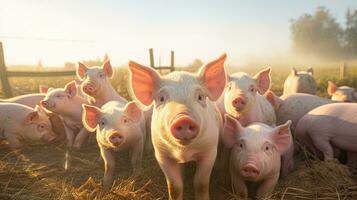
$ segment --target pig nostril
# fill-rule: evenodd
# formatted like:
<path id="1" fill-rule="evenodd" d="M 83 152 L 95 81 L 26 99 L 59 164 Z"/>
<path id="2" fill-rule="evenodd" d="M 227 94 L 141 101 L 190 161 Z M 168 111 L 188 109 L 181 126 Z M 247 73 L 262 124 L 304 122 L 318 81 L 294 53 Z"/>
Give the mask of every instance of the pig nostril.
<path id="1" fill-rule="evenodd" d="M 189 126 L 189 129 L 192 131 L 196 130 L 195 129 L 195 127 L 193 126 Z"/>
<path id="2" fill-rule="evenodd" d="M 180 127 L 179 125 L 177 128 L 177 131 L 181 131 L 182 129 L 181 125 Z"/>

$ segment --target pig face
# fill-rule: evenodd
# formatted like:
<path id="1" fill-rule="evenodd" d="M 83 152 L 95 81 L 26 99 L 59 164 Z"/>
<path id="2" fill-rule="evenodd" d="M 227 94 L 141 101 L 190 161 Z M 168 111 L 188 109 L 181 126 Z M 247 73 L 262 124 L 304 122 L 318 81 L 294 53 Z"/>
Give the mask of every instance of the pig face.
<path id="1" fill-rule="evenodd" d="M 226 82 L 226 76 L 224 68 L 224 62 L 227 56 L 224 54 L 218 59 L 201 68 L 199 72 L 195 74 L 184 72 L 174 72 L 162 77 L 154 70 L 131 61 L 129 64 L 130 72 L 131 89 L 136 98 L 145 106 L 150 106 L 153 102 L 153 117 L 152 124 L 154 129 L 161 133 L 160 137 L 164 140 L 173 142 L 178 145 L 187 145 L 191 143 L 206 131 L 207 123 L 207 116 L 214 114 L 209 112 L 208 104 L 218 99 L 224 89 Z"/>
<path id="2" fill-rule="evenodd" d="M 252 108 L 256 101 L 256 97 L 257 93 L 264 94 L 270 87 L 270 68 L 261 71 L 256 74 L 253 78 L 247 74 L 240 72 L 233 75 L 229 77 L 229 81 L 225 90 L 224 95 L 224 104 L 226 112 L 232 116 L 237 118 L 242 114 L 248 111 Z"/>
<path id="3" fill-rule="evenodd" d="M 330 81 L 329 80 L 327 91 L 329 95 L 330 95 L 332 100 L 336 101 L 347 102 L 353 102 L 357 101 L 357 93 L 354 88 L 348 86 L 344 86 L 336 87 L 338 86 L 334 83 Z"/>
<path id="4" fill-rule="evenodd" d="M 259 181 L 273 171 L 278 173 L 280 169 L 280 163 L 281 155 L 287 151 L 291 144 L 291 139 L 290 126 L 291 122 L 290 120 L 284 124 L 277 127 L 273 128 L 261 123 L 254 123 L 244 128 L 237 120 L 226 114 L 226 118 L 224 128 L 224 142 L 227 147 L 232 149 L 231 161 L 234 168 L 245 180 L 254 181 Z"/>
<path id="5" fill-rule="evenodd" d="M 284 84 L 284 90 L 284 94 L 286 94 L 286 92 L 291 93 L 304 93 L 315 94 L 317 89 L 317 85 L 315 80 L 313 77 L 313 69 L 308 67 L 307 71 L 302 71 L 298 72 L 294 67 L 286 80 Z M 285 91 L 285 90 L 289 90 L 287 91 Z"/>
<path id="6" fill-rule="evenodd" d="M 112 67 L 109 60 L 104 63 L 102 67 L 97 66 L 89 68 L 80 62 L 79 64 L 76 71 L 77 71 L 77 75 L 78 79 L 82 82 L 81 84 L 81 88 L 84 93 L 92 97 L 96 96 L 101 90 L 102 92 L 104 86 L 110 84 L 110 80 L 113 76 L 113 72 Z"/>
<path id="7" fill-rule="evenodd" d="M 86 129 L 91 132 L 97 131 L 97 139 L 99 143 L 107 147 L 115 148 L 119 148 L 123 144 L 134 134 L 141 132 L 140 125 L 140 120 L 142 116 L 142 112 L 137 105 L 133 102 L 128 102 L 124 108 L 120 108 L 114 105 L 112 106 L 106 106 L 105 108 L 101 109 L 97 107 L 84 104 L 82 105 L 83 109 L 82 118 L 83 123 Z"/>
<path id="8" fill-rule="evenodd" d="M 44 99 L 40 102 L 42 107 L 43 107 L 48 110 L 56 113 L 65 109 L 71 104 L 71 100 L 77 93 L 76 89 L 76 85 L 74 81 L 73 81 L 69 83 L 62 89 L 63 88 L 58 88 L 49 90 Z"/>
<path id="9" fill-rule="evenodd" d="M 40 106 L 36 106 L 33 112 L 31 112 L 25 117 L 24 122 L 23 122 L 25 126 L 28 126 L 28 130 L 23 134 L 30 134 L 26 136 L 34 141 L 38 141 L 40 142 L 47 143 L 51 142 L 56 139 L 56 136 L 52 129 L 51 123 L 47 116 L 45 111 Z"/>

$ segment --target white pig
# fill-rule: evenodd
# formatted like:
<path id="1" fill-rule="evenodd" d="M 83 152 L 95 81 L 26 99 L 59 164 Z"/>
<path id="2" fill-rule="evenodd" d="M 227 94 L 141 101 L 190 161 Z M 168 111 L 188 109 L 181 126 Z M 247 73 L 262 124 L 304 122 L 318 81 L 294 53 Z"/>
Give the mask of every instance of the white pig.
<path id="1" fill-rule="evenodd" d="M 265 123 L 271 125 L 275 125 L 276 121 L 275 114 L 274 110 L 270 103 L 262 96 L 270 87 L 270 73 L 271 69 L 268 68 L 259 72 L 253 77 L 243 72 L 239 72 L 229 76 L 228 82 L 224 92 L 217 102 L 217 104 L 221 112 L 222 116 L 226 113 L 230 115 L 239 120 L 242 125 L 245 126 L 252 122 L 260 122 Z"/>
<path id="2" fill-rule="evenodd" d="M 131 155 L 131 163 L 133 167 L 133 174 L 137 174 L 140 173 L 143 150 L 146 138 L 146 127 L 145 118 L 142 111 L 137 106 L 135 102 L 130 102 L 125 105 L 117 101 L 110 101 L 104 105 L 101 109 L 97 107 L 84 104 L 82 118 L 84 126 L 86 127 L 88 131 L 92 132 L 96 131 L 96 136 L 99 148 L 100 146 L 101 155 L 105 163 L 105 170 L 103 182 L 104 187 L 112 186 L 115 169 L 115 152 L 116 152 L 128 149 Z"/>
<path id="3" fill-rule="evenodd" d="M 67 146 L 71 148 L 80 149 L 82 144 L 88 136 L 87 130 L 83 127 L 81 114 L 82 112 L 82 104 L 89 103 L 86 99 L 77 95 L 75 80 L 71 82 L 66 84 L 64 88 L 58 88 L 50 90 L 46 95 L 46 97 L 41 101 L 41 105 L 47 110 L 56 114 L 60 115 L 63 120 L 64 125 L 66 134 L 67 142 Z"/>
<path id="4" fill-rule="evenodd" d="M 347 86 L 343 86 L 337 87 L 337 86 L 334 82 L 330 81 L 328 81 L 328 85 L 327 90 L 328 94 L 330 95 L 332 100 L 336 101 L 345 102 L 357 102 L 357 93 L 354 88 Z"/>
<path id="5" fill-rule="evenodd" d="M 284 83 L 283 95 L 287 95 L 295 93 L 301 93 L 316 94 L 317 89 L 317 85 L 315 80 L 313 76 L 313 70 L 311 67 L 306 70 L 308 71 L 302 71 L 298 72 L 294 67 L 291 72 L 287 78 Z"/>
<path id="6" fill-rule="evenodd" d="M 219 98 L 225 88 L 226 82 L 226 75 L 224 67 L 224 63 L 226 56 L 225 54 L 216 60 L 207 64 L 199 70 L 198 74 L 194 74 L 186 72 L 174 72 L 162 77 L 153 69 L 136 63 L 131 61 L 129 64 L 130 72 L 131 91 L 139 102 L 145 106 L 149 106 L 153 103 L 153 112 L 151 128 L 152 141 L 155 151 L 155 156 L 166 177 L 170 199 L 183 199 L 183 164 L 192 161 L 196 162 L 196 171 L 193 179 L 195 195 L 195 199 L 209 199 L 209 182 L 212 169 L 216 158 L 219 134 L 222 119 L 218 111 L 213 102 Z"/>
<path id="7" fill-rule="evenodd" d="M 232 149 L 230 160 L 230 173 L 232 181 L 233 192 L 244 198 L 248 198 L 248 182 L 254 183 L 256 197 L 260 198 L 269 196 L 272 192 L 279 178 L 281 163 L 281 155 L 283 154 L 293 145 L 291 133 L 289 128 L 292 121 L 289 121 L 284 124 L 274 128 L 262 123 L 252 123 L 246 127 L 243 127 L 236 119 L 226 115 L 225 120 L 223 141 L 227 147 Z"/>
<path id="8" fill-rule="evenodd" d="M 48 143 L 56 139 L 56 135 L 52 130 L 51 124 L 45 112 L 41 107 L 37 106 L 34 109 L 28 106 L 23 105 L 16 103 L 0 103 L 0 139 L 6 139 L 8 142 L 10 147 L 15 150 L 20 148 L 27 142 L 39 142 Z"/>
<path id="9" fill-rule="evenodd" d="M 127 100 L 119 95 L 115 90 L 111 84 L 110 80 L 113 76 L 113 70 L 109 60 L 104 63 L 102 67 L 97 66 L 88 68 L 87 66 L 79 62 L 77 69 L 77 76 L 81 83 L 81 87 L 84 94 L 88 96 L 90 104 L 100 107 L 109 101 L 119 101 L 123 103 L 127 103 Z"/>

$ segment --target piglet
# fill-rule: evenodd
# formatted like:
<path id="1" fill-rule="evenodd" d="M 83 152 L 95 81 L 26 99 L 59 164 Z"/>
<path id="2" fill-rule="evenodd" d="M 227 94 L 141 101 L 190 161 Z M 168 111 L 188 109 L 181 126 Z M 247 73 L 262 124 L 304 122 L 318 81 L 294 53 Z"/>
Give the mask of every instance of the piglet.
<path id="1" fill-rule="evenodd" d="M 357 102 L 357 93 L 354 88 L 347 86 L 343 86 L 337 87 L 337 86 L 334 82 L 330 81 L 328 81 L 328 85 L 327 90 L 328 94 L 330 95 L 332 100 L 342 102 Z"/>
<path id="2" fill-rule="evenodd" d="M 279 178 L 281 163 L 281 155 L 285 153 L 293 144 L 290 128 L 291 121 L 288 121 L 284 124 L 273 128 L 265 124 L 259 122 L 251 124 L 245 127 L 240 124 L 238 120 L 226 114 L 225 120 L 223 141 L 228 148 L 232 148 L 230 160 L 230 172 L 232 183 L 233 192 L 244 198 L 248 198 L 248 184 L 252 183 L 254 191 L 249 191 L 255 193 L 256 197 L 260 198 L 269 196 L 272 192 Z"/>
<path id="3" fill-rule="evenodd" d="M 296 128 L 295 134 L 298 141 L 309 150 L 321 159 L 326 160 L 332 160 L 334 157 L 334 147 L 347 152 L 347 161 L 350 162 L 355 161 L 350 156 L 357 153 L 357 104 L 353 103 L 337 103 L 331 104 L 323 105 L 312 110 L 302 117 L 299 121 Z"/>
<path id="4" fill-rule="evenodd" d="M 146 127 L 145 118 L 141 109 L 137 106 L 135 102 L 130 102 L 125 105 L 117 101 L 110 101 L 101 108 L 84 104 L 83 109 L 82 120 L 85 127 L 88 131 L 92 132 L 96 131 L 96 136 L 97 140 L 105 166 L 103 185 L 107 187 L 112 185 L 115 169 L 115 153 L 124 150 L 129 149 L 131 156 L 131 163 L 133 167 L 133 173 L 138 174 L 141 168 L 141 163 L 144 145 L 146 138 Z"/>
<path id="5" fill-rule="evenodd" d="M 7 99 L 1 99 L 0 102 L 7 103 L 17 103 L 28 106 L 33 108 L 40 103 L 40 102 L 45 96 L 45 94 L 41 93 L 32 93 L 34 94 L 30 94 L 22 95 Z"/>
<path id="6" fill-rule="evenodd" d="M 317 85 L 315 80 L 313 76 L 313 69 L 308 67 L 307 71 L 302 71 L 298 72 L 294 67 L 291 72 L 287 78 L 284 83 L 283 95 L 287 95 L 295 93 L 301 93 L 316 94 L 317 89 Z"/>
<path id="7" fill-rule="evenodd" d="M 53 89 L 48 91 L 45 98 L 41 101 L 41 105 L 47 110 L 60 116 L 63 120 L 64 125 L 66 134 L 67 142 L 67 146 L 71 148 L 79 149 L 86 138 L 87 138 L 88 134 L 87 130 L 83 127 L 81 114 L 82 112 L 82 104 L 89 103 L 86 99 L 82 97 L 77 95 L 76 85 L 75 81 L 73 81 L 67 84 L 66 84 L 64 88 L 59 88 Z"/>
<path id="8" fill-rule="evenodd" d="M 77 69 L 77 76 L 81 83 L 81 87 L 84 94 L 88 97 L 90 104 L 100 107 L 109 101 L 119 101 L 127 104 L 127 100 L 119 95 L 112 86 L 110 81 L 113 76 L 113 70 L 109 60 L 104 63 L 102 67 L 97 66 L 88 68 L 87 66 L 79 62 Z"/>
<path id="9" fill-rule="evenodd" d="M 28 106 L 23 105 L 16 103 L 0 103 L 0 138 L 6 139 L 8 142 L 10 147 L 15 150 L 23 147 L 24 143 L 37 142 L 48 143 L 56 139 L 56 135 L 52 130 L 51 124 L 45 112 L 41 107 L 37 106 L 34 109 Z"/>
<path id="10" fill-rule="evenodd" d="M 130 74 L 131 92 L 140 103 L 144 106 L 149 106 L 153 103 L 153 110 L 151 128 L 152 141 L 155 152 L 155 156 L 167 180 L 168 190 L 170 199 L 183 199 L 183 164 L 192 161 L 196 162 L 196 171 L 193 179 L 195 195 L 195 199 L 209 199 L 209 182 L 212 169 L 216 158 L 219 133 L 222 124 L 222 120 L 219 112 L 214 103 L 221 95 L 226 85 L 226 75 L 224 67 L 224 63 L 226 56 L 225 54 L 201 68 L 197 74 L 185 72 L 173 72 L 165 76 L 161 76 L 153 69 L 131 61 L 129 64 Z"/>
<path id="11" fill-rule="evenodd" d="M 301 117 L 302 117 L 307 113 L 313 109 L 322 105 L 333 103 L 333 101 L 314 95 L 302 93 L 296 93 L 284 96 L 284 95 L 280 97 L 276 95 L 273 91 L 269 91 L 264 95 L 266 99 L 271 103 L 276 113 L 277 121 L 277 125 L 280 125 L 284 123 L 288 120 L 292 121 L 291 129 L 293 133 L 296 126 Z"/>
<path id="12" fill-rule="evenodd" d="M 275 125 L 276 121 L 274 110 L 270 103 L 262 96 L 270 87 L 270 70 L 272 69 L 268 68 L 259 72 L 253 77 L 245 73 L 241 72 L 236 73 L 232 75 L 228 76 L 228 82 L 223 94 L 217 102 L 217 106 L 218 106 L 221 112 L 222 116 L 226 113 L 235 118 L 239 120 L 242 125 L 245 126 L 252 122 L 260 122 L 265 123 L 271 125 Z"/>

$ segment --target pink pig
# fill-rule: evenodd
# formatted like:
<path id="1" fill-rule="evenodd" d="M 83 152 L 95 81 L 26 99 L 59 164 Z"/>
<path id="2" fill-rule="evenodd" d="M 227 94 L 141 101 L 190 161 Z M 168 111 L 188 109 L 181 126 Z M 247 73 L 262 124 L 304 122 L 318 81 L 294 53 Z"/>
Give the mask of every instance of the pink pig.
<path id="1" fill-rule="evenodd" d="M 311 67 L 306 70 L 308 71 L 302 71 L 298 72 L 294 67 L 291 72 L 287 78 L 284 83 L 283 95 L 287 95 L 297 93 L 301 93 L 316 94 L 317 89 L 317 85 L 315 80 L 313 76 L 313 70 Z"/>
<path id="2" fill-rule="evenodd" d="M 109 101 L 120 101 L 127 104 L 127 100 L 122 97 L 116 92 L 111 84 L 110 80 L 113 76 L 113 70 L 109 60 L 104 63 L 102 67 L 97 66 L 88 68 L 88 67 L 81 63 L 79 63 L 77 70 L 77 76 L 82 83 L 81 84 L 82 91 L 88 96 L 89 102 L 93 105 L 100 107 Z"/>
<path id="3" fill-rule="evenodd" d="M 347 152 L 347 158 L 348 162 L 354 161 L 357 150 L 357 145 L 356 147 L 357 139 L 357 104 L 353 103 L 338 103 L 334 104 L 329 104 L 318 107 L 309 112 L 301 118 L 297 125 L 295 134 L 298 141 L 305 146 L 317 156 L 324 160 L 330 160 L 334 158 L 334 152 L 333 147 L 343 150 Z"/>
<path id="4" fill-rule="evenodd" d="M 166 177 L 170 199 L 183 199 L 183 164 L 192 161 L 196 162 L 196 171 L 193 180 L 196 199 L 209 199 L 209 185 L 210 175 L 216 158 L 218 141 L 222 120 L 220 115 L 213 101 L 217 100 L 224 90 L 226 82 L 226 75 L 224 67 L 224 63 L 226 56 L 225 54 L 216 60 L 207 64 L 199 70 L 198 74 L 193 74 L 186 72 L 174 72 L 162 77 L 154 70 L 131 61 L 129 64 L 130 70 L 130 76 L 131 90 L 140 103 L 147 107 L 153 104 L 153 108 L 151 132 L 152 140 L 155 151 L 155 156 Z"/>
<path id="5" fill-rule="evenodd" d="M 266 123 L 270 125 L 274 125 L 276 121 L 274 111 L 271 105 L 262 95 L 269 89 L 270 85 L 270 67 L 257 73 L 253 78 L 247 74 L 242 72 L 239 72 L 229 76 L 227 85 L 223 94 L 217 102 L 217 106 L 218 106 L 222 114 L 222 116 L 226 113 L 235 118 L 239 120 L 242 125 L 245 126 L 252 122 L 261 122 Z"/>
<path id="6" fill-rule="evenodd" d="M 329 95 L 330 95 L 332 100 L 336 101 L 345 102 L 357 102 L 357 93 L 354 88 L 348 86 L 344 86 L 336 87 L 338 86 L 334 83 L 330 81 L 328 81 L 328 86 L 327 91 Z"/>
<path id="7" fill-rule="evenodd" d="M 291 133 L 289 128 L 292 121 L 288 121 L 284 124 L 274 128 L 262 123 L 252 123 L 245 127 L 240 124 L 238 120 L 226 114 L 225 120 L 223 141 L 227 147 L 232 149 L 230 160 L 230 172 L 232 183 L 233 192 L 244 198 L 248 198 L 248 190 L 247 183 L 252 182 L 256 184 L 255 195 L 259 198 L 270 196 L 279 178 L 281 163 L 281 155 L 285 153 L 293 145 Z"/>
<path id="8" fill-rule="evenodd" d="M 291 130 L 294 131 L 297 124 L 301 117 L 302 117 L 307 113 L 313 109 L 322 105 L 333 103 L 333 101 L 314 95 L 302 93 L 296 93 L 284 96 L 278 97 L 273 91 L 269 91 L 264 95 L 267 99 L 273 106 L 276 113 L 277 121 L 277 125 L 283 124 L 288 120 L 292 120 Z"/>
<path id="9" fill-rule="evenodd" d="M 75 80 L 65 85 L 64 89 L 60 88 L 49 90 L 45 98 L 41 101 L 41 105 L 49 111 L 59 115 L 63 120 L 64 125 L 66 134 L 67 142 L 68 147 L 72 147 L 79 150 L 82 144 L 88 135 L 88 133 L 84 127 L 83 127 L 81 114 L 82 112 L 82 104 L 89 103 L 86 99 L 77 95 Z"/>
<path id="10" fill-rule="evenodd" d="M 9 103 L 17 103 L 28 106 L 33 108 L 40 103 L 40 102 L 45 96 L 45 94 L 41 93 L 32 93 L 34 94 L 30 94 L 22 95 L 7 99 L 1 99 L 0 102 Z"/>
<path id="11" fill-rule="evenodd" d="M 133 173 L 136 174 L 140 172 L 143 151 L 147 136 L 145 118 L 142 111 L 137 106 L 134 102 L 130 102 L 125 105 L 117 101 L 110 101 L 104 105 L 101 109 L 97 107 L 84 104 L 83 107 L 83 123 L 89 132 L 97 132 L 96 136 L 99 147 L 100 147 L 101 155 L 105 163 L 105 170 L 103 182 L 104 187 L 112 186 L 115 169 L 115 153 L 126 149 L 130 149 L 131 163 L 133 167 Z"/>
<path id="12" fill-rule="evenodd" d="M 55 134 L 52 130 L 51 124 L 45 112 L 41 107 L 37 106 L 34 109 L 30 107 L 16 103 L 0 103 L 0 139 L 6 139 L 12 149 L 19 149 L 27 142 L 40 142 L 47 143 L 52 141 L 57 138 Z"/>

